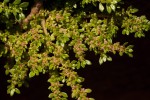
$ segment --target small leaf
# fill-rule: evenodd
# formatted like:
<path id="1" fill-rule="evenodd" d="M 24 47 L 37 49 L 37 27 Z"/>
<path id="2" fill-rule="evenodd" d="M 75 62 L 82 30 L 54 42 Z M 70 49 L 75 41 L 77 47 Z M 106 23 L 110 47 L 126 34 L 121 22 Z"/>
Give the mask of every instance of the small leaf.
<path id="1" fill-rule="evenodd" d="M 39 71 L 37 70 L 36 69 L 34 73 L 37 75 L 39 75 Z"/>
<path id="2" fill-rule="evenodd" d="M 4 0 L 3 3 L 8 3 L 10 1 L 8 0 Z"/>
<path id="3" fill-rule="evenodd" d="M 24 2 L 20 4 L 19 7 L 24 8 L 25 8 L 30 4 L 28 2 Z"/>
<path id="4" fill-rule="evenodd" d="M 86 64 L 89 65 L 91 65 L 91 61 L 87 60 L 86 59 Z"/>
<path id="5" fill-rule="evenodd" d="M 54 96 L 54 93 L 50 93 L 48 97 L 51 98 L 55 97 Z"/>
<path id="6" fill-rule="evenodd" d="M 107 12 L 110 13 L 111 13 L 112 10 L 110 6 L 106 5 Z"/>
<path id="7" fill-rule="evenodd" d="M 107 57 L 104 56 L 103 58 L 103 62 L 106 62 L 107 58 L 106 60 Z"/>
<path id="8" fill-rule="evenodd" d="M 132 51 L 133 53 L 133 49 L 129 49 L 130 54 Z"/>
<path id="9" fill-rule="evenodd" d="M 77 69 L 79 69 L 81 65 L 81 64 L 78 60 L 77 65 Z"/>
<path id="10" fill-rule="evenodd" d="M 124 29 L 123 28 L 122 34 L 125 35 L 126 34 L 126 30 Z"/>
<path id="11" fill-rule="evenodd" d="M 15 92 L 18 94 L 20 94 L 20 90 L 17 88 L 15 88 Z"/>
<path id="12" fill-rule="evenodd" d="M 61 93 L 63 97 L 67 98 L 69 96 L 64 92 Z"/>
<path id="13" fill-rule="evenodd" d="M 128 54 L 129 57 L 133 57 L 133 54 Z"/>
<path id="14" fill-rule="evenodd" d="M 65 83 L 66 80 L 64 79 L 63 78 L 62 83 Z"/>
<path id="15" fill-rule="evenodd" d="M 77 4 L 74 4 L 73 7 L 76 8 L 77 8 Z"/>
<path id="16" fill-rule="evenodd" d="M 110 57 L 107 58 L 108 61 L 112 61 L 112 58 Z"/>
<path id="17" fill-rule="evenodd" d="M 85 89 L 86 94 L 87 93 L 91 93 L 93 91 L 90 89 Z"/>
<path id="18" fill-rule="evenodd" d="M 43 67 L 39 66 L 37 68 L 39 72 L 42 72 L 42 68 Z"/>
<path id="19" fill-rule="evenodd" d="M 5 74 L 8 75 L 9 74 L 9 70 L 5 70 Z"/>
<path id="20" fill-rule="evenodd" d="M 102 13 L 104 11 L 104 7 L 101 2 L 100 4 L 99 2 L 99 9 Z"/>
<path id="21" fill-rule="evenodd" d="M 103 3 L 106 3 L 106 0 L 100 0 L 102 4 Z"/>
<path id="22" fill-rule="evenodd" d="M 13 96 L 15 92 L 15 89 L 12 89 L 10 92 L 10 96 Z"/>
<path id="23" fill-rule="evenodd" d="M 55 39 L 55 37 L 53 33 L 50 37 L 51 41 L 54 41 Z"/>
<path id="24" fill-rule="evenodd" d="M 119 55 L 122 56 L 123 56 L 123 52 L 119 52 Z"/>
<path id="25" fill-rule="evenodd" d="M 131 9 L 131 13 L 135 13 L 138 12 L 138 9 Z"/>
<path id="26" fill-rule="evenodd" d="M 22 13 L 20 14 L 19 15 L 19 19 L 24 19 L 25 17 L 26 16 Z"/>
<path id="27" fill-rule="evenodd" d="M 90 98 L 88 99 L 90 100 L 94 100 L 96 99 Z"/>
<path id="28" fill-rule="evenodd" d="M 32 70 L 29 74 L 29 76 L 30 78 L 35 76 L 35 74 Z"/>
<path id="29" fill-rule="evenodd" d="M 9 17 L 9 12 L 7 11 L 5 11 L 5 15 L 8 19 Z"/>
<path id="30" fill-rule="evenodd" d="M 116 9 L 114 4 L 111 4 L 110 6 L 113 11 L 115 11 L 115 9 Z"/>
<path id="31" fill-rule="evenodd" d="M 17 5 L 21 3 L 21 0 L 16 0 L 12 3 L 15 5 Z"/>
<path id="32" fill-rule="evenodd" d="M 0 7 L 0 14 L 3 10 L 2 7 L 1 9 Z"/>
<path id="33" fill-rule="evenodd" d="M 100 56 L 99 61 L 100 66 L 103 62 L 103 61 Z"/>

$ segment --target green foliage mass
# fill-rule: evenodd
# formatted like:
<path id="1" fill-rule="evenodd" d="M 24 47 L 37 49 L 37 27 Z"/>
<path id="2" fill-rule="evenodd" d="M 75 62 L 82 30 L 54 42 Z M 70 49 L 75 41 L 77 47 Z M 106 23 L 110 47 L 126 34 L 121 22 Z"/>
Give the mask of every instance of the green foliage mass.
<path id="1" fill-rule="evenodd" d="M 0 26 L 2 26 L 0 29 L 0 56 L 7 58 L 6 65 L 5 63 L 6 75 L 10 76 L 8 89 L 7 91 L 12 97 L 16 93 L 20 93 L 19 89 L 22 85 L 26 83 L 28 78 L 31 78 L 40 74 L 49 74 L 49 78 L 48 81 L 50 84 L 49 88 L 51 92 L 49 96 L 53 100 L 67 100 L 68 95 L 65 92 L 61 91 L 61 87 L 65 84 L 71 88 L 71 93 L 72 98 L 79 100 L 94 100 L 86 95 L 92 91 L 89 89 L 83 88 L 81 83 L 85 80 L 75 72 L 79 69 L 86 67 L 86 65 L 91 65 L 90 60 L 86 59 L 85 56 L 87 51 L 91 51 L 100 56 L 99 63 L 101 64 L 107 61 L 111 61 L 112 59 L 110 53 L 116 54 L 117 52 L 121 57 L 124 53 L 132 57 L 133 46 L 126 43 L 122 44 L 119 41 L 114 43 L 113 39 L 119 34 L 127 35 L 134 34 L 135 37 L 144 37 L 144 31 L 148 31 L 150 28 L 150 23 L 145 16 L 137 16 L 133 14 L 137 12 L 137 9 L 130 7 L 126 9 L 121 7 L 123 2 L 124 1 L 118 0 L 52 0 L 45 0 L 44 6 L 31 19 L 28 24 L 22 24 L 22 20 L 23 20 L 27 17 L 26 11 L 30 12 L 28 5 L 33 5 L 29 2 L 24 2 L 20 0 L 13 0 L 13 2 L 8 0 L 4 0 L 3 2 L 0 2 Z M 70 53 L 73 52 L 75 55 L 74 59 L 71 59 Z M 118 33 L 120 29 L 123 33 Z"/>

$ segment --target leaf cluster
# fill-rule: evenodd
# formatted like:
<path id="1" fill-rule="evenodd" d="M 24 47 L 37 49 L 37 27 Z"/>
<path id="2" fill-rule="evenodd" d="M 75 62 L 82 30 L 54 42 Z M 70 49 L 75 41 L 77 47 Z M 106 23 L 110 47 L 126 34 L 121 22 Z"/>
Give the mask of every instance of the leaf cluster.
<path id="1" fill-rule="evenodd" d="M 23 10 L 27 9 L 28 3 L 26 2 L 21 2 L 21 0 L 14 0 L 11 4 L 8 0 L 4 0 L 4 1 L 0 3 L 0 18 L 4 18 L 0 22 L 0 24 L 4 24 L 6 28 L 0 30 L 0 41 L 3 41 L 0 45 L 0 56 L 5 56 L 7 59 L 6 65 L 4 66 L 6 70 L 5 73 L 11 77 L 8 81 L 10 84 L 7 91 L 11 96 L 15 93 L 20 93 L 18 88 L 25 84 L 27 79 L 37 76 L 40 74 L 49 74 L 49 78 L 48 81 L 50 84 L 49 88 L 51 92 L 49 96 L 53 100 L 67 100 L 68 95 L 64 92 L 60 90 L 65 84 L 71 88 L 71 97 L 80 100 L 93 100 L 93 98 L 89 98 L 87 94 L 91 92 L 91 89 L 83 88 L 81 83 L 85 80 L 79 76 L 76 70 L 78 70 L 92 64 L 88 58 L 85 58 L 86 52 L 89 51 L 93 52 L 99 56 L 99 63 L 102 64 L 107 61 L 112 61 L 110 53 L 116 54 L 118 52 L 121 57 L 124 53 L 132 57 L 133 46 L 126 43 L 122 44 L 118 41 L 117 43 L 113 41 L 119 32 L 120 26 L 122 30 L 122 34 L 127 35 L 134 33 L 136 37 L 144 37 L 144 31 L 148 31 L 150 28 L 150 23 L 145 16 L 138 17 L 134 15 L 137 10 L 130 7 L 126 10 L 122 8 L 117 8 L 117 5 L 122 1 L 118 0 L 83 0 L 74 2 L 57 0 L 52 3 L 61 3 L 64 5 L 53 5 L 56 7 L 48 8 L 44 8 L 40 9 L 39 13 L 34 16 L 27 25 L 23 25 L 24 28 L 20 27 L 20 23 L 25 17 Z M 87 11 L 86 9 L 89 3 L 91 7 L 96 7 L 93 9 L 98 9 L 98 12 Z M 74 59 L 71 59 L 70 53 L 73 52 L 75 55 Z"/>

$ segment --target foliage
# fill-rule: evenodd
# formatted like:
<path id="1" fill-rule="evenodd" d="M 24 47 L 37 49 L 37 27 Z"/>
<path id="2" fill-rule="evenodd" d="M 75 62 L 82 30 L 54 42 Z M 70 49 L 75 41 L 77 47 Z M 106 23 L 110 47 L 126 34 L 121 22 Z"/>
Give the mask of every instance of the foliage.
<path id="1" fill-rule="evenodd" d="M 148 31 L 150 28 L 150 23 L 145 16 L 137 16 L 133 14 L 137 12 L 137 9 L 131 7 L 125 8 L 121 8 L 123 1 L 119 0 L 69 0 L 37 1 L 35 0 L 35 5 L 31 9 L 31 13 L 28 5 L 32 6 L 31 1 L 27 2 L 24 2 L 20 0 L 13 0 L 13 2 L 9 0 L 5 0 L 2 2 L 0 2 L 0 25 L 3 26 L 0 30 L 0 39 L 1 43 L 0 56 L 8 58 L 7 59 L 5 67 L 6 71 L 6 75 L 10 75 L 11 78 L 8 81 L 10 84 L 7 91 L 12 97 L 15 92 L 20 93 L 18 88 L 25 84 L 27 79 L 36 76 L 40 74 L 49 74 L 48 82 L 50 83 L 50 88 L 51 92 L 49 96 L 53 100 L 67 100 L 68 95 L 64 92 L 61 91 L 61 87 L 65 84 L 71 88 L 72 93 L 71 97 L 80 100 L 94 100 L 86 95 L 92 91 L 89 89 L 83 88 L 81 83 L 85 80 L 77 74 L 76 70 L 83 68 L 87 65 L 91 65 L 90 60 L 86 59 L 85 56 L 87 51 L 92 51 L 96 54 L 100 56 L 99 63 L 101 64 L 107 61 L 112 61 L 110 53 L 116 54 L 117 52 L 121 55 L 126 54 L 132 57 L 132 51 L 133 53 L 132 45 L 127 45 L 127 43 L 122 44 L 119 42 L 114 42 L 113 39 L 119 34 L 119 30 L 122 30 L 122 34 L 127 35 L 133 33 L 135 37 L 144 37 L 144 31 Z M 74 59 L 71 58 L 70 54 L 72 51 L 75 55 Z M 30 12 L 28 16 L 25 10 Z M 39 6 L 40 3 L 44 5 L 43 7 Z M 37 9 L 34 11 L 32 10 Z"/>

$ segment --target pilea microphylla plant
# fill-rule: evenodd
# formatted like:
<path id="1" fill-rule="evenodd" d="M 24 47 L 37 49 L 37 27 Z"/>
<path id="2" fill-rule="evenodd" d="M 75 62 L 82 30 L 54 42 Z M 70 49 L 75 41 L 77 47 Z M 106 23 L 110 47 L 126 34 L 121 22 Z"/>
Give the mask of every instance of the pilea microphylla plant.
<path id="1" fill-rule="evenodd" d="M 86 65 L 91 65 L 90 60 L 85 57 L 88 51 L 93 52 L 97 55 L 99 55 L 99 61 L 100 65 L 107 61 L 112 61 L 110 54 L 114 54 L 119 53 L 120 57 L 121 55 L 126 54 L 132 58 L 133 46 L 126 43 L 114 42 L 113 39 L 119 34 L 127 35 L 134 34 L 134 38 L 140 38 L 145 36 L 144 32 L 150 30 L 150 23 L 144 15 L 139 17 L 134 14 L 138 11 L 137 9 L 130 7 L 123 8 L 124 0 L 25 0 L 4 0 L 0 2 L 0 56 L 6 58 L 7 60 L 4 67 L 5 69 L 5 74 L 10 76 L 10 79 L 8 81 L 9 85 L 6 92 L 12 96 L 16 93 L 20 93 L 19 87 L 26 83 L 27 79 L 37 76 L 40 74 L 49 74 L 49 78 L 48 81 L 51 85 L 47 88 L 52 92 L 47 96 L 53 100 L 67 100 L 68 96 L 65 91 L 61 91 L 61 87 L 65 85 L 71 88 L 71 97 L 78 100 L 94 100 L 87 95 L 92 90 L 81 85 L 84 79 L 78 75 L 77 70 L 86 67 Z M 72 59 L 70 53 L 74 53 L 74 59 Z"/>

